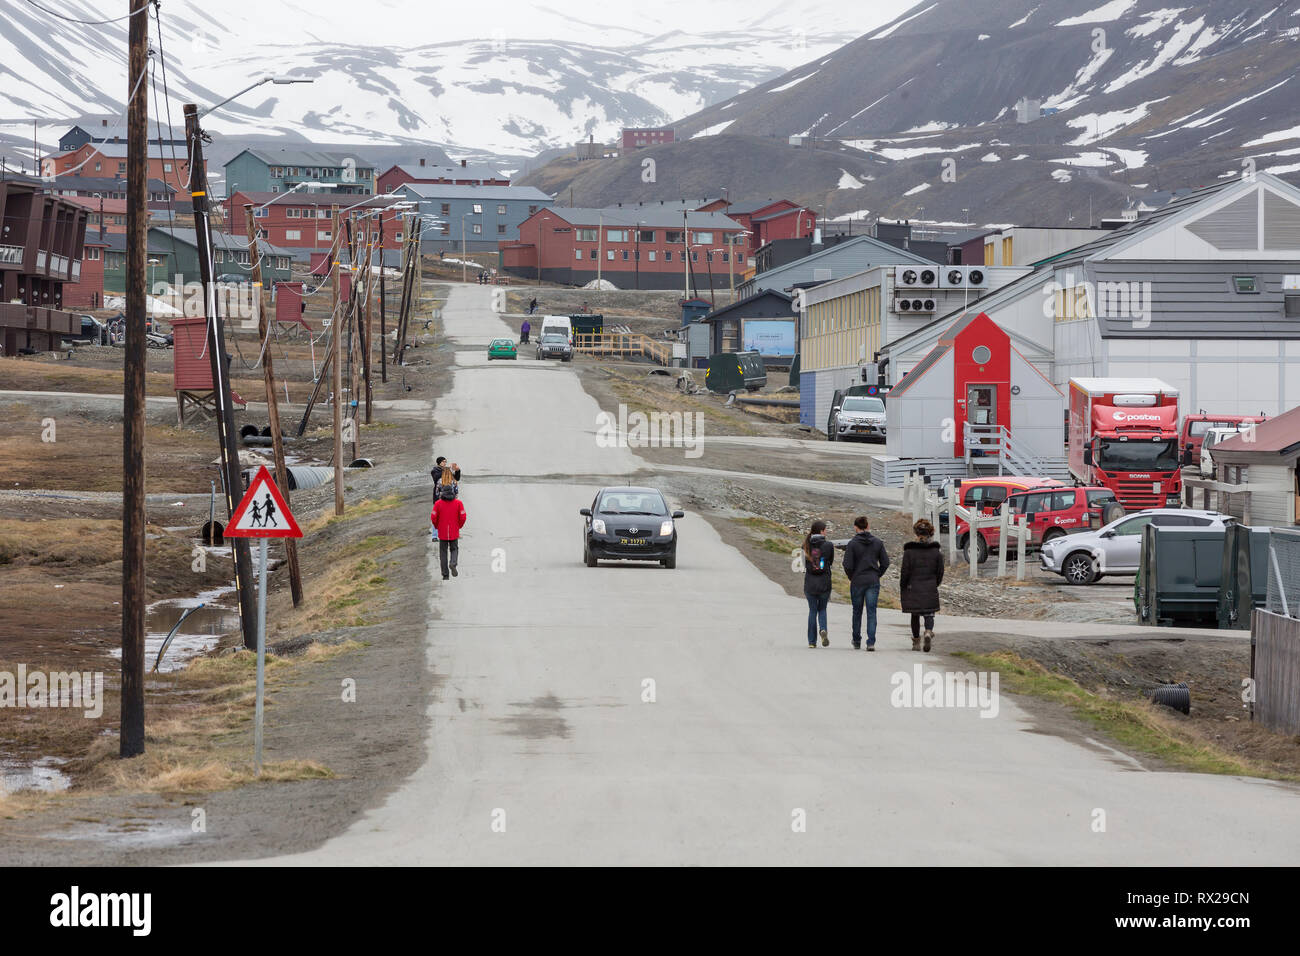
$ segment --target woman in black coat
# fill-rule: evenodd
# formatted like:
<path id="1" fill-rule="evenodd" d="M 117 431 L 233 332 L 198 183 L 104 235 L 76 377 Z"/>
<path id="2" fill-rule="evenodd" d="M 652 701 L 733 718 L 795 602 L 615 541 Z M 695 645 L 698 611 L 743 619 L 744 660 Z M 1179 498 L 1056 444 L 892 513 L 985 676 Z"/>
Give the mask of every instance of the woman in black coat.
<path id="1" fill-rule="evenodd" d="M 807 634 L 809 648 L 816 648 L 819 635 L 823 646 L 828 646 L 827 608 L 832 588 L 832 571 L 835 548 L 833 544 L 825 538 L 826 522 L 817 520 L 812 523 L 810 532 L 803 542 L 802 551 L 805 575 L 804 580 L 804 592 L 809 606 Z"/>
<path id="2" fill-rule="evenodd" d="M 944 560 L 939 542 L 933 540 L 934 528 L 930 521 L 921 518 L 912 527 L 918 540 L 904 544 L 900 578 L 900 594 L 902 610 L 911 614 L 912 649 L 930 651 L 933 637 L 934 617 L 940 606 L 938 589 L 944 575 Z M 920 627 L 922 617 L 924 617 L 924 646 L 922 649 Z"/>

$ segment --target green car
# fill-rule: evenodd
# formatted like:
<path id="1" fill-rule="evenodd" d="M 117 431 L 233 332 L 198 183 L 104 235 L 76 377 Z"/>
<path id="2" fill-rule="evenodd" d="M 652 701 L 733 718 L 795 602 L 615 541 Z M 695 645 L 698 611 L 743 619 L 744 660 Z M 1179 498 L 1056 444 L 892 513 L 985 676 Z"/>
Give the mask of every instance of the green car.
<path id="1" fill-rule="evenodd" d="M 488 359 L 517 359 L 517 351 L 515 342 L 512 339 L 504 338 L 492 340 L 488 348 Z"/>

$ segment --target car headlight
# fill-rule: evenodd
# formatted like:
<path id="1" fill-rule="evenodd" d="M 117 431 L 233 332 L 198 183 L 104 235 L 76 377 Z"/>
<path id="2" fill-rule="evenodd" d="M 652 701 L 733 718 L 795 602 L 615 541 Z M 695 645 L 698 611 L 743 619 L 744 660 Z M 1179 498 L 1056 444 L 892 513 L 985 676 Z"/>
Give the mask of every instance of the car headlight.
<path id="1" fill-rule="evenodd" d="M 596 519 L 594 518 L 591 523 L 592 531 L 599 534 L 606 534 L 606 527 L 605 522 L 601 519 Z"/>
<path id="2" fill-rule="evenodd" d="M 670 536 L 673 532 L 673 523 L 671 519 L 662 522 L 659 532 L 659 536 Z"/>

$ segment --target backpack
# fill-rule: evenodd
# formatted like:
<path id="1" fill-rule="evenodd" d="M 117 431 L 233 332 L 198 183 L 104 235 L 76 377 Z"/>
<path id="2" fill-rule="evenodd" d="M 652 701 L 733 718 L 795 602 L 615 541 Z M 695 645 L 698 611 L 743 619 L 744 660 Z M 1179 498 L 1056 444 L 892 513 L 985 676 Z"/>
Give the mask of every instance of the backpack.
<path id="1" fill-rule="evenodd" d="M 813 546 L 816 550 L 812 552 L 812 560 L 805 560 L 805 565 L 808 572 L 809 573 L 818 575 L 828 573 L 830 564 L 830 557 L 824 551 L 824 542 Z"/>

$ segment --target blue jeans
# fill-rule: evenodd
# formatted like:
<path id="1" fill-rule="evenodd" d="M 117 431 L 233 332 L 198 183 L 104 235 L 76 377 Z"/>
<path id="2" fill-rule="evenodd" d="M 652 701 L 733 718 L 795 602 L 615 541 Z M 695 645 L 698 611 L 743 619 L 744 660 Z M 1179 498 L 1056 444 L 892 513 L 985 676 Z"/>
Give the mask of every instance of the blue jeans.
<path id="1" fill-rule="evenodd" d="M 815 595 L 805 595 L 809 606 L 808 625 L 808 643 L 812 645 L 817 643 L 819 629 L 827 629 L 827 611 L 830 595 L 828 591 L 827 593 Z"/>
<path id="2" fill-rule="evenodd" d="M 855 646 L 861 644 L 861 622 L 864 602 L 867 610 L 867 646 L 874 646 L 877 626 L 877 608 L 880 586 L 877 584 L 851 588 L 852 614 L 852 641 Z"/>

